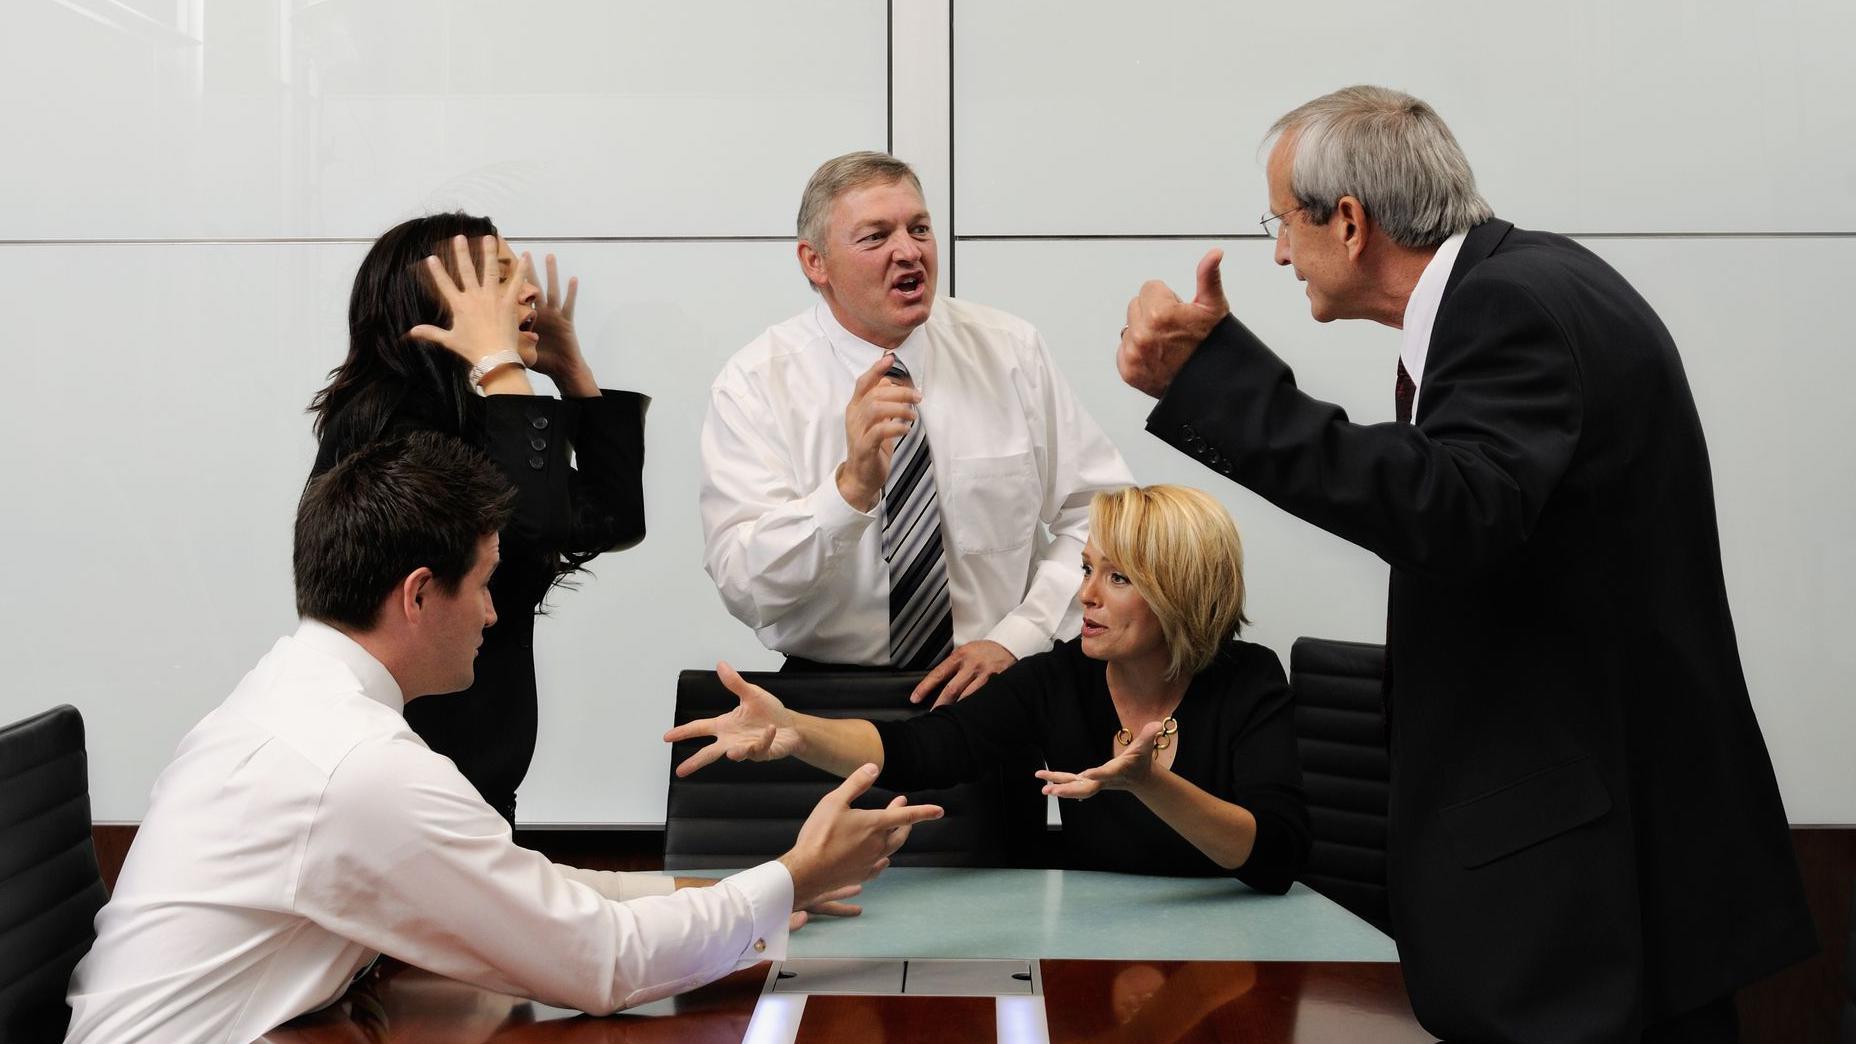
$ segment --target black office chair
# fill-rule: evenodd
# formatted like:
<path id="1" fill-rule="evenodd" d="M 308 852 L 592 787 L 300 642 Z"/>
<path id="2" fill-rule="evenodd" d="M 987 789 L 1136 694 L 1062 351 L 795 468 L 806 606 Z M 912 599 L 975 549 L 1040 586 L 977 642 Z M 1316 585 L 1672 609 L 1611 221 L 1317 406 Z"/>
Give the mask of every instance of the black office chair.
<path id="1" fill-rule="evenodd" d="M 707 739 L 673 744 L 666 821 L 665 866 L 674 869 L 746 867 L 778 855 L 790 848 L 799 828 L 819 799 L 841 781 L 794 758 L 767 762 L 718 761 L 685 779 L 676 778 L 673 767 L 706 743 Z M 941 819 L 917 825 L 891 863 L 898 866 L 1043 866 L 1046 853 L 1045 800 L 1032 773 L 1042 765 L 1028 752 L 985 780 L 946 789 L 909 793 L 909 802 L 942 804 L 947 814 Z M 923 675 L 897 672 L 747 673 L 746 679 L 770 689 L 791 709 L 824 717 L 897 720 L 925 712 L 906 698 Z M 739 704 L 713 672 L 688 670 L 679 674 L 675 714 L 676 724 L 723 714 Z M 857 803 L 859 807 L 882 807 L 894 794 L 874 788 Z"/>
<path id="2" fill-rule="evenodd" d="M 1295 720 L 1314 844 L 1302 881 L 1390 935 L 1386 880 L 1386 854 L 1389 765 L 1381 688 L 1385 650 L 1379 645 L 1302 637 L 1295 642 L 1291 656 L 1291 685 L 1295 698 Z"/>
<path id="3" fill-rule="evenodd" d="M 69 1017 L 65 999 L 70 972 L 94 942 L 94 916 L 107 899 L 92 841 L 83 722 L 76 708 L 63 705 L 0 730 L 0 1044 L 21 1044 L 62 1039 Z"/>

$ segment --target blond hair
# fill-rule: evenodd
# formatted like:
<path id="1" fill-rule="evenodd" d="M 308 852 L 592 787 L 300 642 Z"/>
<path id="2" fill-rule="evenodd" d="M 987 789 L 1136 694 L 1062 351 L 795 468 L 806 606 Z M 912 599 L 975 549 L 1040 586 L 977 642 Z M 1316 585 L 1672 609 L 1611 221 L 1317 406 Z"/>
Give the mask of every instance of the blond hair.
<path id="1" fill-rule="evenodd" d="M 1096 493 L 1091 503 L 1090 538 L 1104 557 L 1130 581 L 1158 619 L 1169 654 L 1168 678 L 1198 673 L 1210 664 L 1221 646 L 1245 624 L 1242 545 L 1234 520 L 1219 502 L 1201 490 L 1177 485 L 1150 485 Z"/>

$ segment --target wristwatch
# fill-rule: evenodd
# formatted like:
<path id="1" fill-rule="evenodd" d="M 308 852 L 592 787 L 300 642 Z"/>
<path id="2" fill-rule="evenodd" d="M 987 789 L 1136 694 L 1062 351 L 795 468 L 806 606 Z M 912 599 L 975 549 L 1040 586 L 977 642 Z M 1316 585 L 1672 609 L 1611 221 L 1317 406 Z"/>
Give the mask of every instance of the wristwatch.
<path id="1" fill-rule="evenodd" d="M 523 359 L 515 349 L 506 349 L 485 356 L 471 366 L 468 376 L 469 382 L 473 388 L 480 388 L 482 380 L 492 371 L 506 365 L 524 366 Z"/>

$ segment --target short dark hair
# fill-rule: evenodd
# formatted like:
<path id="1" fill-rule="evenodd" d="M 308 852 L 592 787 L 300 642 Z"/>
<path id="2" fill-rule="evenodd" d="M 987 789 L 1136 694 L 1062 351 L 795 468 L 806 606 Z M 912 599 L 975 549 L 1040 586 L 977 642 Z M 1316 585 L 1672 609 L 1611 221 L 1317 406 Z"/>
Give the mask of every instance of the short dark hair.
<path id="1" fill-rule="evenodd" d="M 363 630 L 374 627 L 385 596 L 419 567 L 429 567 L 442 590 L 452 593 L 474 565 L 481 538 L 501 530 L 510 519 L 515 491 L 490 459 L 456 438 L 427 431 L 368 445 L 348 456 L 306 485 L 296 516 L 293 563 L 299 616 Z"/>

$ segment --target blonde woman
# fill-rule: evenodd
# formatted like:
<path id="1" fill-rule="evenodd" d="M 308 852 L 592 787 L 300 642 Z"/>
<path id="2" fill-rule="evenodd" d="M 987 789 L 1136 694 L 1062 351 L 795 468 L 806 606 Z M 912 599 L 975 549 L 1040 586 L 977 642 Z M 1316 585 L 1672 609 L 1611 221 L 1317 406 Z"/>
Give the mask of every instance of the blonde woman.
<path id="1" fill-rule="evenodd" d="M 763 760 L 792 756 L 840 776 L 873 762 L 883 769 L 877 785 L 903 791 L 952 785 L 978 777 L 1015 745 L 1029 741 L 1041 749 L 1048 768 L 1038 772 L 1045 793 L 1075 800 L 1061 804 L 1066 867 L 1171 875 L 1234 875 L 1259 891 L 1281 894 L 1295 880 L 1310 845 L 1288 686 L 1275 653 L 1234 637 L 1245 620 L 1241 546 L 1235 524 L 1215 499 L 1193 488 L 1157 485 L 1095 495 L 1079 593 L 1084 622 L 1080 637 L 1016 664 L 966 700 L 902 722 L 819 718 L 794 712 L 723 664 L 719 673 L 742 703 L 726 715 L 685 724 L 666 733 L 666 741 L 715 737 L 676 770 L 685 776 L 720 758 Z"/>

